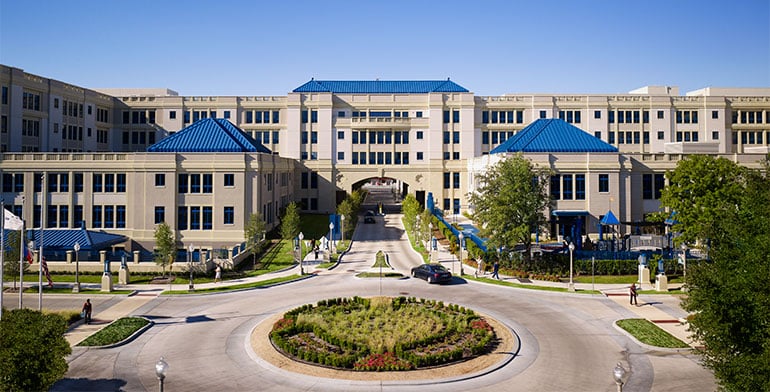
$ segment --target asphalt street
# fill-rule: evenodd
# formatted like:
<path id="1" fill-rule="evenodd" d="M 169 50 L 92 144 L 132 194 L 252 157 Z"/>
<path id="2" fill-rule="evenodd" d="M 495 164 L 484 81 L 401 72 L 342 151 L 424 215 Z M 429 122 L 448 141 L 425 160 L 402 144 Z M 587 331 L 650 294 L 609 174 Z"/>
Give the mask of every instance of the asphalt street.
<path id="1" fill-rule="evenodd" d="M 159 388 L 153 365 L 162 355 L 170 366 L 164 383 L 167 391 L 423 391 L 617 391 L 611 371 L 619 361 L 631 372 L 623 391 L 711 391 L 717 389 L 712 374 L 699 365 L 697 357 L 687 351 L 656 349 L 640 345 L 614 326 L 614 321 L 635 316 L 632 310 L 607 297 L 526 290 L 473 282 L 457 277 L 448 285 L 430 285 L 419 279 L 362 279 L 355 276 L 356 272 L 368 269 L 374 262 L 374 254 L 380 250 L 387 252 L 393 266 L 407 276 L 410 268 L 421 263 L 420 257 L 410 248 L 398 214 L 376 216 L 376 224 L 359 224 L 355 231 L 353 245 L 335 268 L 318 272 L 309 279 L 268 288 L 218 294 L 150 297 L 131 314 L 153 319 L 155 324 L 131 342 L 118 347 L 103 349 L 74 347 L 66 377 L 54 386 L 53 391 L 153 391 Z M 330 379 L 297 374 L 276 367 L 258 357 L 251 348 L 249 341 L 251 330 L 265 319 L 300 305 L 328 298 L 353 296 L 400 295 L 423 297 L 466 306 L 493 317 L 511 329 L 520 341 L 520 352 L 510 354 L 511 360 L 501 367 L 467 377 L 453 377 L 438 380 L 366 382 Z M 47 307 L 81 306 L 82 296 L 46 296 Z M 660 308 L 675 317 L 683 315 L 676 299 L 660 295 Z M 95 297 L 95 318 L 99 316 L 98 310 L 126 297 L 100 295 Z M 369 202 L 388 199 L 389 194 L 375 192 Z"/>

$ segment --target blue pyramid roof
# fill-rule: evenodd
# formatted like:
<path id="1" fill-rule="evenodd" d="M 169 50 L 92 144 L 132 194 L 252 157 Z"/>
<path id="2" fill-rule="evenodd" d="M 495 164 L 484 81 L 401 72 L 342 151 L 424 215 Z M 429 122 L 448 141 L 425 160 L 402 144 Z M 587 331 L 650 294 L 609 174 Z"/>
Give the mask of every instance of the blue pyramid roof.
<path id="1" fill-rule="evenodd" d="M 73 250 L 73 245 L 77 242 L 80 246 L 82 251 L 100 250 L 115 244 L 123 243 L 127 237 L 121 235 L 82 229 L 45 229 L 43 235 L 43 245 L 45 250 Z M 40 229 L 29 229 L 34 236 L 35 245 L 39 244 L 40 233 Z M 9 230 L 4 230 L 7 239 Z"/>
<path id="2" fill-rule="evenodd" d="M 449 80 L 399 81 L 382 81 L 378 80 L 370 81 L 323 81 L 312 79 L 310 81 L 293 90 L 293 92 L 305 93 L 310 92 L 351 93 L 383 94 L 400 93 L 419 93 L 442 92 L 469 92 L 467 89 Z"/>
<path id="3" fill-rule="evenodd" d="M 604 216 L 601 220 L 600 223 L 603 225 L 619 225 L 620 223 L 616 216 L 615 216 L 611 210 L 609 210 Z"/>
<path id="4" fill-rule="evenodd" d="M 617 148 L 560 119 L 538 119 L 520 131 L 514 136 L 492 150 L 490 154 L 509 152 L 618 152 Z"/>
<path id="5" fill-rule="evenodd" d="M 271 153 L 271 151 L 245 133 L 229 121 L 225 119 L 217 119 L 210 118 L 200 120 L 147 148 L 147 152 L 252 152 Z"/>

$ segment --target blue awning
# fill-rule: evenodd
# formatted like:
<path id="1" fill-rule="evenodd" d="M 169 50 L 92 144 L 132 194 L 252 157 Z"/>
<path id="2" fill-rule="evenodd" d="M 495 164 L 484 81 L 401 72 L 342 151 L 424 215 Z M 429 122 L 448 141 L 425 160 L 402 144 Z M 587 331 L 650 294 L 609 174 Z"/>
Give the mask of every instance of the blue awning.
<path id="1" fill-rule="evenodd" d="M 589 211 L 579 210 L 555 210 L 553 211 L 552 211 L 551 215 L 559 217 L 570 217 L 585 216 L 589 215 Z"/>
<path id="2" fill-rule="evenodd" d="M 612 212 L 610 209 L 601 220 L 600 223 L 603 225 L 619 225 L 620 223 L 618 219 L 616 217 Z"/>

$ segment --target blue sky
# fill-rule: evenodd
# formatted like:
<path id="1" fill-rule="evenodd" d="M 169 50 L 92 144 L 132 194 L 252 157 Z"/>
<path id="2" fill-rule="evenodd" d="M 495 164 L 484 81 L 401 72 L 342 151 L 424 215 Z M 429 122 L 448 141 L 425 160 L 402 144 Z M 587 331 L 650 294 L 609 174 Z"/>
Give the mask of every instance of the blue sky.
<path id="1" fill-rule="evenodd" d="M 168 87 L 184 95 L 283 95 L 312 78 L 324 80 L 372 80 L 451 79 L 480 96 L 510 93 L 622 93 L 646 85 L 679 85 L 681 93 L 704 87 L 770 87 L 770 1 L 653 0 L 641 1 L 594 0 L 572 1 L 333 1 L 208 1 L 0 0 L 0 63 L 87 88 L 110 87 Z"/>

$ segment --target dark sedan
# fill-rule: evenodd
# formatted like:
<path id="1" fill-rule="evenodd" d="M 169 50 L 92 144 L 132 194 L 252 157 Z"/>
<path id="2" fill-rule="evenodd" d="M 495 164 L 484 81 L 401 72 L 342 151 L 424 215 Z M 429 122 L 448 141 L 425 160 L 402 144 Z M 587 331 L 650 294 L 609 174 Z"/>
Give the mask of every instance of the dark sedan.
<path id="1" fill-rule="evenodd" d="M 452 275 L 445 267 L 439 264 L 423 264 L 413 268 L 411 272 L 412 277 L 424 279 L 429 283 L 442 283 L 451 281 Z"/>

